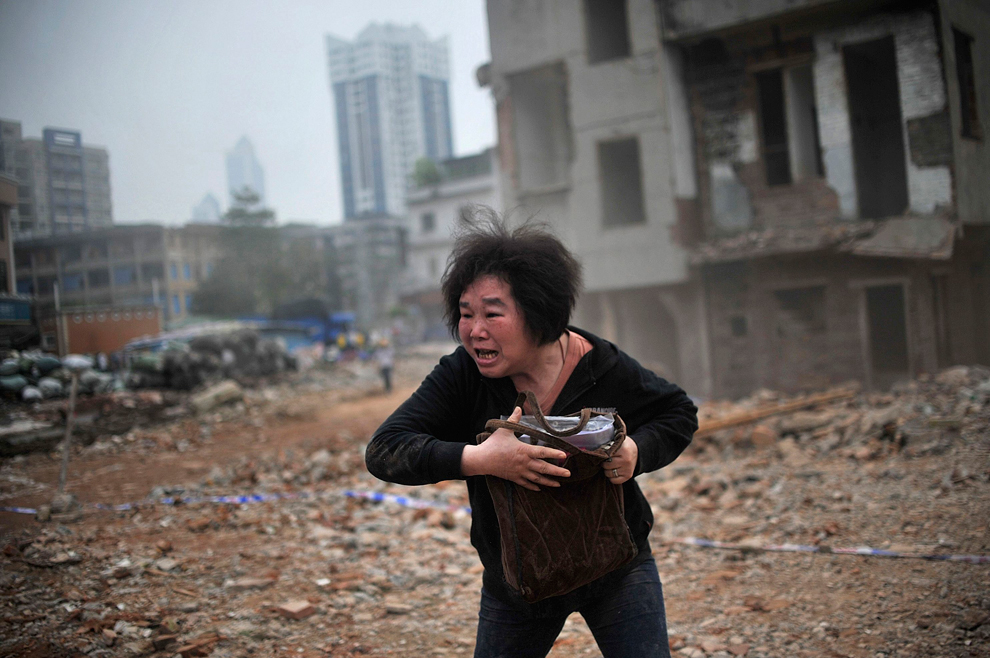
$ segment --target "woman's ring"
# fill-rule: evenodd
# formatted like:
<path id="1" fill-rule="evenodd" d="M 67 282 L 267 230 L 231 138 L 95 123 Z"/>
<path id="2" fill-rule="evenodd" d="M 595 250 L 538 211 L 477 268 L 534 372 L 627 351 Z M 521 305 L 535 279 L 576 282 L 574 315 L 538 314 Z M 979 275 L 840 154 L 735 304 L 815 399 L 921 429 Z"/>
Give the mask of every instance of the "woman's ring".
<path id="1" fill-rule="evenodd" d="M 614 478 L 618 477 L 618 470 L 615 468 L 613 468 L 612 471 L 612 477 Z"/>

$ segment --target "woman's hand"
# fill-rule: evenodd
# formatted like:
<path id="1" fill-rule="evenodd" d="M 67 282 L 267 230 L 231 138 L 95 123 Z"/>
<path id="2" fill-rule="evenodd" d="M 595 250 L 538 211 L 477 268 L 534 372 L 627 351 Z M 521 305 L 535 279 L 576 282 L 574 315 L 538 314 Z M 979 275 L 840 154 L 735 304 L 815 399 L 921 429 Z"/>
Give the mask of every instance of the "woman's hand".
<path id="1" fill-rule="evenodd" d="M 462 453 L 461 466 L 463 476 L 484 475 L 493 475 L 513 482 L 527 489 L 539 492 L 540 486 L 559 487 L 560 483 L 548 476 L 569 477 L 571 472 L 542 460 L 547 459 L 565 459 L 568 455 L 563 451 L 543 446 L 536 446 L 525 443 L 517 439 L 512 431 L 505 429 L 499 429 L 479 445 L 467 445 Z M 517 423 L 522 415 L 522 408 L 516 407 L 508 420 Z"/>
<path id="2" fill-rule="evenodd" d="M 631 438 L 627 436 L 617 451 L 608 459 L 602 462 L 601 466 L 605 470 L 607 478 L 615 485 L 621 484 L 633 477 L 638 459 L 638 446 Z"/>

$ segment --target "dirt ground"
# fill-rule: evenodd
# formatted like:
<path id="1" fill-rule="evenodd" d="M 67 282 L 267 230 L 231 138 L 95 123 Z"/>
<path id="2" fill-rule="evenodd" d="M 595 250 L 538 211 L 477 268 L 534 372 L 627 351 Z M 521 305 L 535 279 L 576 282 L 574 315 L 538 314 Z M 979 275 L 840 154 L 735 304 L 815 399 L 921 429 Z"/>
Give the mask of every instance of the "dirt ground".
<path id="1" fill-rule="evenodd" d="M 472 654 L 482 568 L 469 542 L 466 488 L 459 481 L 414 488 L 382 484 L 364 471 L 363 448 L 378 423 L 409 395 L 430 364 L 422 359 L 400 363 L 397 390 L 386 396 L 371 376 L 342 387 L 295 382 L 252 393 L 240 405 L 104 438 L 72 454 L 68 489 L 85 504 L 81 519 L 40 522 L 31 515 L 0 511 L 0 654 L 15 656 L 342 656 L 351 655 L 446 656 Z M 675 542 L 689 536 L 754 545 L 787 543 L 823 547 L 867 546 L 915 554 L 990 554 L 990 455 L 985 408 L 968 409 L 983 420 L 965 430 L 946 428 L 901 447 L 871 439 L 847 439 L 847 447 L 821 448 L 825 434 L 753 446 L 731 434 L 699 440 L 669 468 L 639 478 L 658 519 L 651 539 L 664 587 L 673 654 L 691 657 L 854 656 L 990 656 L 990 564 L 818 553 L 715 550 Z M 60 458 L 55 452 L 7 459 L 0 467 L 0 505 L 36 508 L 53 499 Z M 584 622 L 573 615 L 550 656 L 600 656 Z M 226 503 L 204 500 L 168 505 L 152 501 L 163 496 L 199 498 L 248 493 L 268 495 L 261 502 Z M 393 494 L 431 503 L 424 509 L 350 496 L 346 492 Z M 850 404 L 833 408 L 833 425 L 857 410 Z M 310 607 L 295 618 L 279 607 L 294 601 Z M 121 511 L 95 508 L 127 502 L 143 503 Z"/>

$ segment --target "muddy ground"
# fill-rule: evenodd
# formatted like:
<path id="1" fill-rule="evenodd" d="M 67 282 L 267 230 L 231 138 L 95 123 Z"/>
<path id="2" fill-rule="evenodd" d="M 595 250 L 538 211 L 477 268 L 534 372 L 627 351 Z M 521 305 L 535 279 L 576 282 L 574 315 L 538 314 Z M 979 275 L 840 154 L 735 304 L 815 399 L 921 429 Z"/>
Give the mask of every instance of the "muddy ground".
<path id="1" fill-rule="evenodd" d="M 40 522 L 30 515 L 0 511 L 0 655 L 23 656 L 458 656 L 472 653 L 482 567 L 469 543 L 466 488 L 459 481 L 412 489 L 378 482 L 363 469 L 363 448 L 376 425 L 408 395 L 436 359 L 429 354 L 400 360 L 396 391 L 385 395 L 370 370 L 345 378 L 305 374 L 249 393 L 244 402 L 201 416 L 179 415 L 170 421 L 103 438 L 72 454 L 68 487 L 85 505 L 80 519 Z M 697 441 L 667 469 L 639 477 L 658 519 L 651 540 L 664 585 L 673 654 L 696 657 L 854 656 L 990 656 L 990 564 L 818 553 L 719 550 L 676 543 L 689 535 L 756 546 L 787 543 L 827 548 L 867 546 L 912 554 L 990 555 L 990 406 L 975 392 L 963 408 L 950 398 L 945 405 L 968 420 L 948 423 L 938 414 L 917 433 L 918 418 L 899 418 L 904 431 L 884 437 L 864 418 L 895 403 L 892 398 L 860 396 L 828 407 L 795 428 L 793 417 L 752 430 L 731 430 Z M 6 459 L 0 467 L 0 505 L 34 508 L 52 501 L 60 455 L 44 453 Z M 599 656 L 583 619 L 570 618 L 550 656 Z M 247 493 L 268 495 L 261 502 L 221 503 L 204 500 L 168 505 L 152 501 L 163 496 L 199 498 Z M 423 509 L 351 496 L 347 492 L 397 494 L 434 504 Z M 125 511 L 95 508 L 127 502 L 140 503 Z"/>

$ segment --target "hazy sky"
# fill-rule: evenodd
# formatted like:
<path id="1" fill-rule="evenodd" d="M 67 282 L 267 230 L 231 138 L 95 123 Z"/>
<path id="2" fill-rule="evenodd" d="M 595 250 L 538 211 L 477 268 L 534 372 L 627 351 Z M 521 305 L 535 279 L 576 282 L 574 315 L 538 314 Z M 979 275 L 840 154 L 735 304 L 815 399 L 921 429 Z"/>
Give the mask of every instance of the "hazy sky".
<path id="1" fill-rule="evenodd" d="M 324 34 L 352 39 L 370 22 L 420 25 L 431 39 L 448 36 L 451 50 L 451 97 L 455 153 L 474 153 L 494 143 L 494 112 L 489 90 L 477 88 L 473 71 L 490 58 L 484 0 L 0 0 L 0 117 L 21 121 L 25 137 L 40 137 L 44 126 L 81 130 L 84 143 L 109 149 L 114 222 L 183 223 L 206 192 L 210 191 L 227 207 L 224 156 L 244 134 L 252 141 L 265 174 L 267 200 L 282 223 L 290 218 L 336 224 L 342 216 L 336 137 L 328 80 Z"/>

